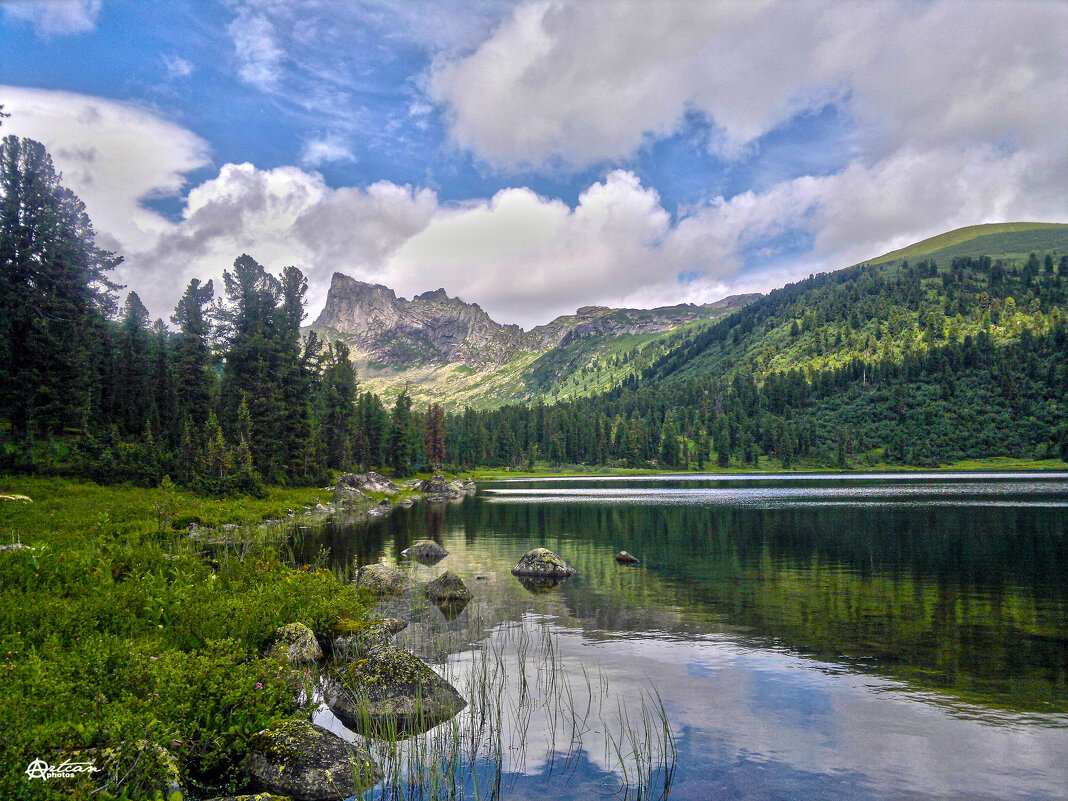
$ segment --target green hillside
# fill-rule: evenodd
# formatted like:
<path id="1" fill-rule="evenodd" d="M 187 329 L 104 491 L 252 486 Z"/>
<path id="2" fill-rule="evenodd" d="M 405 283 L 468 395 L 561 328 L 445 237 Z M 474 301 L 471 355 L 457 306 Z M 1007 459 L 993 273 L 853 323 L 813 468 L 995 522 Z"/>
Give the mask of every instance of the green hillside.
<path id="1" fill-rule="evenodd" d="M 1003 258 L 1014 258 L 1022 254 L 1025 258 L 1033 250 L 1043 251 L 1063 246 L 1068 225 L 1059 223 L 1016 222 L 975 225 L 953 230 L 864 262 L 868 264 L 882 264 L 893 261 L 912 260 L 924 257 L 938 261 L 949 261 L 958 256 L 998 255 Z"/>
<path id="2" fill-rule="evenodd" d="M 609 393 L 544 409 L 510 408 L 463 423 L 484 428 L 493 458 L 505 463 L 534 454 L 560 461 L 667 467 L 700 467 L 714 460 L 723 466 L 790 465 L 801 464 L 846 467 L 889 463 L 931 466 L 962 460 L 1001 457 L 1029 459 L 1068 455 L 1068 226 L 1042 226 L 1023 230 L 1001 230 L 964 239 L 959 232 L 930 246 L 932 256 L 867 263 L 790 284 L 699 330 L 680 333 L 668 351 Z M 471 428 L 456 432 L 455 451 L 464 460 Z"/>

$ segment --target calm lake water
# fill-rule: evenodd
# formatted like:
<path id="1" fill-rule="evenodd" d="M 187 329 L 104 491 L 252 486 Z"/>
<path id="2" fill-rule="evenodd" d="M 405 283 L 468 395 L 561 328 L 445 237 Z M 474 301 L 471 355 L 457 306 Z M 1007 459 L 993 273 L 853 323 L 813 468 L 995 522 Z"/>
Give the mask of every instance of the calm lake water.
<path id="1" fill-rule="evenodd" d="M 332 528 L 301 543 L 305 560 L 325 546 L 335 564 L 400 563 L 420 583 L 452 569 L 476 596 L 466 608 L 444 614 L 415 593 L 384 605 L 383 611 L 414 621 L 398 638 L 461 688 L 488 650 L 502 664 L 503 714 L 526 690 L 524 658 L 545 647 L 579 707 L 595 707 L 577 726 L 574 712 L 516 713 L 522 743 L 504 738 L 501 798 L 571 799 L 624 796 L 619 731 L 641 729 L 639 707 L 659 695 L 678 752 L 670 799 L 1068 799 L 1068 474 L 957 473 L 521 480 L 486 483 L 463 502 L 402 508 L 380 522 Z M 523 552 L 540 545 L 556 551 L 579 570 L 576 576 L 546 591 L 530 591 L 508 572 Z M 441 542 L 452 554 L 434 567 L 410 563 L 399 552 L 423 537 Z M 492 764 L 479 759 L 461 783 L 469 789 Z M 617 566 L 612 556 L 624 548 L 642 560 L 636 567 Z M 316 720 L 349 736 L 324 707 Z"/>

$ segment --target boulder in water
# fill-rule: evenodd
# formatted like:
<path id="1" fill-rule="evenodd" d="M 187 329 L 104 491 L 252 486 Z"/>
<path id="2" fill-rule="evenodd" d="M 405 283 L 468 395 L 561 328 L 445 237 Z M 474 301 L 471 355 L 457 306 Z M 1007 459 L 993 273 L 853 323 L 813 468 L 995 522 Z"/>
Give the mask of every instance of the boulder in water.
<path id="1" fill-rule="evenodd" d="M 433 565 L 449 555 L 449 551 L 445 549 L 437 543 L 431 540 L 421 540 L 414 543 L 406 549 L 402 551 L 402 555 L 416 560 L 424 564 Z"/>
<path id="2" fill-rule="evenodd" d="M 447 571 L 426 585 L 425 590 L 426 596 L 433 601 L 470 600 L 471 594 L 460 577 L 451 571 Z"/>
<path id="3" fill-rule="evenodd" d="M 468 705 L 453 686 L 415 656 L 395 646 L 388 645 L 373 650 L 360 660 L 339 663 L 324 676 L 322 683 L 323 698 L 331 710 L 346 726 L 365 734 L 391 735 L 420 733 L 452 717 Z"/>
<path id="4" fill-rule="evenodd" d="M 406 582 L 406 576 L 395 567 L 379 563 L 363 566 L 358 571 L 355 583 L 357 587 L 367 589 L 378 595 L 384 596 L 389 595 L 399 595 L 403 593 Z"/>
<path id="5" fill-rule="evenodd" d="M 577 571 L 556 554 L 545 548 L 536 548 L 523 555 L 515 567 L 511 570 L 512 574 L 518 576 L 564 578 L 574 575 Z"/>
<path id="6" fill-rule="evenodd" d="M 419 488 L 424 494 L 424 499 L 428 501 L 437 502 L 462 499 L 466 493 L 465 489 L 461 486 L 454 486 L 448 482 L 442 474 L 436 474 L 420 484 Z"/>
<path id="7" fill-rule="evenodd" d="M 364 746 L 347 742 L 325 729 L 304 720 L 286 720 L 275 724 L 253 735 L 247 743 L 248 753 L 241 768 L 256 784 L 270 792 L 282 794 L 298 801 L 345 798 L 363 793 L 381 779 L 382 773 Z"/>
<path id="8" fill-rule="evenodd" d="M 620 551 L 614 558 L 617 563 L 631 565 L 640 563 L 638 559 L 627 551 Z"/>

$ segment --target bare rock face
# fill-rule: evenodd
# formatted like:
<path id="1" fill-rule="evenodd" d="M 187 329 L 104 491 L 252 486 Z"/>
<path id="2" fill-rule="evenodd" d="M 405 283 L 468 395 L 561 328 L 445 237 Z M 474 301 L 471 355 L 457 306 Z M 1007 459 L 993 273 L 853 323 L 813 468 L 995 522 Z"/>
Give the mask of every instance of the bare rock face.
<path id="1" fill-rule="evenodd" d="M 556 554 L 545 548 L 536 548 L 523 555 L 511 572 L 515 576 L 562 579 L 574 575 L 577 571 Z"/>
<path id="2" fill-rule="evenodd" d="M 248 742 L 248 754 L 242 766 L 245 773 L 258 785 L 268 791 L 290 797 L 298 801 L 312 801 L 345 798 L 362 793 L 382 779 L 382 773 L 364 746 L 346 742 L 329 731 L 304 720 L 280 722 L 252 736 Z"/>

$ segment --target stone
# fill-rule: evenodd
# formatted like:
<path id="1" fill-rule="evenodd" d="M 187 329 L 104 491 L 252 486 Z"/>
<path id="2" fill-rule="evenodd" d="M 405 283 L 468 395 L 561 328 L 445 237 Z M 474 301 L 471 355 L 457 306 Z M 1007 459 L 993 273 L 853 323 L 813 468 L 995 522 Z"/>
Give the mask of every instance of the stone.
<path id="1" fill-rule="evenodd" d="M 271 793 L 263 792 L 265 793 L 247 794 L 236 796 L 232 796 L 216 797 L 208 801 L 292 801 L 291 796 L 282 796 Z"/>
<path id="2" fill-rule="evenodd" d="M 369 497 L 355 487 L 343 485 L 339 483 L 333 490 L 332 502 L 338 509 L 348 509 L 361 504 L 369 500 Z"/>
<path id="3" fill-rule="evenodd" d="M 425 593 L 428 598 L 434 601 L 465 600 L 470 600 L 472 596 L 462 580 L 458 575 L 449 570 L 427 584 L 425 588 Z"/>
<path id="4" fill-rule="evenodd" d="M 344 473 L 337 480 L 335 487 L 347 486 L 365 493 L 369 492 L 391 494 L 397 494 L 399 491 L 396 485 L 389 479 L 373 471 L 369 471 L 365 473 Z"/>
<path id="5" fill-rule="evenodd" d="M 545 548 L 538 548 L 529 551 L 521 557 L 518 563 L 511 571 L 512 575 L 520 576 L 562 578 L 573 576 L 577 571 L 556 554 Z"/>
<path id="6" fill-rule="evenodd" d="M 35 551 L 35 548 L 20 542 L 0 545 L 0 552 Z"/>
<path id="7" fill-rule="evenodd" d="M 357 587 L 367 589 L 378 595 L 399 595 L 403 593 L 406 583 L 406 577 L 399 569 L 385 564 L 377 563 L 359 568 L 355 582 Z"/>
<path id="8" fill-rule="evenodd" d="M 407 627 L 409 623 L 393 618 L 387 618 L 381 621 L 374 621 L 367 623 L 343 620 L 337 622 L 332 629 L 336 635 L 332 645 L 334 657 L 360 657 L 377 648 L 391 644 L 393 635 Z"/>
<path id="9" fill-rule="evenodd" d="M 431 540 L 421 540 L 414 543 L 406 549 L 402 551 L 402 555 L 420 562 L 426 565 L 432 565 L 437 563 L 449 555 L 449 551 L 445 549 L 437 543 Z"/>
<path id="10" fill-rule="evenodd" d="M 276 632 L 274 642 L 269 651 L 269 655 L 280 655 L 293 664 L 307 664 L 314 663 L 323 658 L 323 653 L 315 636 L 311 629 L 303 623 L 296 622 L 280 627 Z"/>
<path id="11" fill-rule="evenodd" d="M 552 591 L 566 579 L 552 577 L 550 576 L 531 576 L 517 575 L 516 578 L 525 589 L 532 594 L 545 594 Z"/>
<path id="12" fill-rule="evenodd" d="M 28 496 L 20 494 L 0 494 L 0 502 L 14 502 L 33 503 L 32 499 Z"/>
<path id="13" fill-rule="evenodd" d="M 444 599 L 438 600 L 430 599 L 437 607 L 446 621 L 453 621 L 463 612 L 470 602 L 470 598 L 460 598 L 456 599 Z"/>
<path id="14" fill-rule="evenodd" d="M 391 512 L 393 507 L 390 501 L 386 499 L 384 499 L 368 510 L 366 514 L 370 517 L 374 518 L 383 517 L 387 515 Z"/>
<path id="15" fill-rule="evenodd" d="M 364 658 L 349 662 L 338 662 L 322 679 L 322 697 L 333 713 L 348 727 L 363 734 L 386 736 L 421 733 L 458 714 L 467 704 L 453 686 L 415 656 L 392 644 L 369 652 Z"/>
<path id="16" fill-rule="evenodd" d="M 631 565 L 640 563 L 638 559 L 627 551 L 620 551 L 614 558 L 617 563 Z"/>
<path id="17" fill-rule="evenodd" d="M 344 798 L 360 794 L 380 781 L 383 774 L 364 746 L 348 742 L 306 720 L 284 720 L 253 735 L 247 742 L 248 753 L 242 764 L 242 770 L 255 784 L 269 792 L 288 796 L 297 801 L 315 801 Z"/>
<path id="18" fill-rule="evenodd" d="M 464 489 L 455 487 L 445 480 L 443 474 L 436 474 L 421 483 L 419 488 L 424 494 L 424 499 L 428 501 L 437 502 L 462 499 L 466 493 Z"/>

